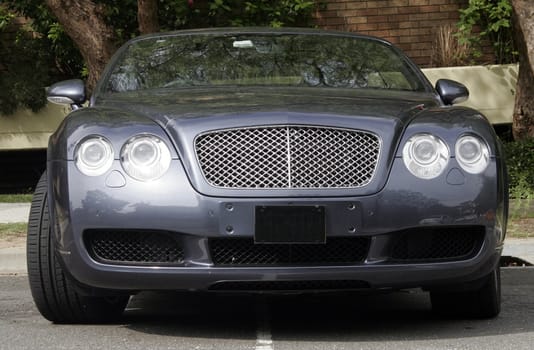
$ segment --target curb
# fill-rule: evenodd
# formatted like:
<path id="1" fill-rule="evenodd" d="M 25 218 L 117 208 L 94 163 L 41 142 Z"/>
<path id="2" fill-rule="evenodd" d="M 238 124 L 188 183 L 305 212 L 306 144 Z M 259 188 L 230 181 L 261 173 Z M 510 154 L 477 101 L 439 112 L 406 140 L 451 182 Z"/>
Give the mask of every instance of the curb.
<path id="1" fill-rule="evenodd" d="M 509 256 L 519 258 L 534 265 L 534 239 L 532 238 L 523 239 L 515 238 L 510 239 L 506 238 L 504 242 L 504 246 L 502 256 Z"/>
<path id="2" fill-rule="evenodd" d="M 31 203 L 0 203 L 0 223 L 10 223 L 27 222 L 29 215 Z"/>
<path id="3" fill-rule="evenodd" d="M 26 257 L 26 247 L 14 247 L 10 248 L 6 248 L 0 249 L 0 275 L 23 274 L 27 274 Z"/>

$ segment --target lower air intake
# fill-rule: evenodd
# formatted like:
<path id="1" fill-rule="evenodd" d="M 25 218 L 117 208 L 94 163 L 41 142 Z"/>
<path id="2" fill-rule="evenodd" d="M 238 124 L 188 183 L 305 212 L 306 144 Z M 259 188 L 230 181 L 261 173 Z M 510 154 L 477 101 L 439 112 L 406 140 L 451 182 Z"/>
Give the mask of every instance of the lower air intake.
<path id="1" fill-rule="evenodd" d="M 366 259 L 371 239 L 364 237 L 328 237 L 326 244 L 255 244 L 252 238 L 220 238 L 210 239 L 209 243 L 211 256 L 215 266 L 283 266 L 306 265 L 360 264 Z"/>
<path id="2" fill-rule="evenodd" d="M 473 226 L 469 227 L 427 228 L 407 230 L 395 233 L 392 244 L 391 257 L 391 262 L 425 262 L 456 261 L 465 260 L 474 257 L 480 250 L 483 243 L 485 232 L 484 227 L 478 226 Z"/>
<path id="3" fill-rule="evenodd" d="M 126 265 L 179 265 L 183 263 L 184 259 L 184 254 L 180 243 L 175 236 L 170 233 L 165 232 L 137 231 L 127 230 L 123 231 L 107 230 L 90 230 L 84 234 L 86 247 L 89 253 L 94 260 L 105 264 Z"/>

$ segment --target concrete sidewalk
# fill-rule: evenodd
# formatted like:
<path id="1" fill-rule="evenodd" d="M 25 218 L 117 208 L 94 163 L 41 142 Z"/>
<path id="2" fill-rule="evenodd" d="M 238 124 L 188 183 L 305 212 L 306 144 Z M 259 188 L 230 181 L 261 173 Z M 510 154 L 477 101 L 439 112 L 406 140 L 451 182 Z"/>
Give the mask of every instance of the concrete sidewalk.
<path id="1" fill-rule="evenodd" d="M 0 223 L 10 223 L 27 222 L 28 220 L 31 203 L 0 203 Z"/>
<path id="2" fill-rule="evenodd" d="M 26 257 L 26 247 L 24 246 L 22 247 L 0 248 L 0 275 L 11 274 L 27 274 Z"/>
<path id="3" fill-rule="evenodd" d="M 23 274 L 27 273 L 26 268 L 26 246 L 19 247 L 0 248 L 0 274 Z M 505 240 L 503 256 L 509 256 L 519 258 L 534 265 L 534 238 L 522 239 L 508 239 Z M 27 222 L 30 208 L 30 203 L 0 203 L 0 223 L 21 222 Z"/>

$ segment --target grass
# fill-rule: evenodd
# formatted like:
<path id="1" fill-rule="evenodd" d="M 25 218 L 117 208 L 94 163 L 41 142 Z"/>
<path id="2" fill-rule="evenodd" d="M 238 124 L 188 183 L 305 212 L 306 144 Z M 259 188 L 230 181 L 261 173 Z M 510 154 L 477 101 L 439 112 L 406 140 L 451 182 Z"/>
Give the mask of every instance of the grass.
<path id="1" fill-rule="evenodd" d="M 31 202 L 33 194 L 0 194 L 0 203 L 24 203 Z"/>
<path id="2" fill-rule="evenodd" d="M 512 219 L 530 218 L 534 218 L 534 199 L 515 199 L 510 201 L 509 210 L 509 217 Z"/>
<path id="3" fill-rule="evenodd" d="M 521 200 L 514 200 L 510 202 L 509 218 L 507 232 L 507 237 L 514 238 L 534 238 L 534 199 L 523 199 Z"/>
<path id="4" fill-rule="evenodd" d="M 16 240 L 20 238 L 26 237 L 27 223 L 0 223 L 0 240 L 6 242 L 10 242 Z M 31 202 L 32 196 L 31 194 L 0 194 L 0 203 L 26 203 Z"/>
<path id="5" fill-rule="evenodd" d="M 27 227 L 27 223 L 0 223 L 0 239 L 9 241 L 15 239 L 15 238 L 24 237 L 26 236 Z"/>
<path id="6" fill-rule="evenodd" d="M 513 219 L 508 222 L 507 233 L 507 238 L 534 238 L 534 219 Z"/>

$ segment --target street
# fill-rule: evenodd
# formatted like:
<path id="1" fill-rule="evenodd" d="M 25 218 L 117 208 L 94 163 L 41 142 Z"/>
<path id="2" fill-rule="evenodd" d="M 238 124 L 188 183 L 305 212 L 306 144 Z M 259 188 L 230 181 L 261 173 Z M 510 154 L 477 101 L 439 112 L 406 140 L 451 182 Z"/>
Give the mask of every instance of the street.
<path id="1" fill-rule="evenodd" d="M 425 293 L 417 291 L 372 295 L 358 294 L 265 296 L 164 293 L 141 293 L 132 299 L 121 323 L 108 325 L 54 325 L 42 318 L 34 307 L 25 276 L 0 276 L 0 349 L 244 349 L 515 349 L 532 349 L 534 341 L 534 268 L 503 268 L 503 311 L 496 320 L 463 320 L 441 319 L 431 313 L 429 299 Z"/>

